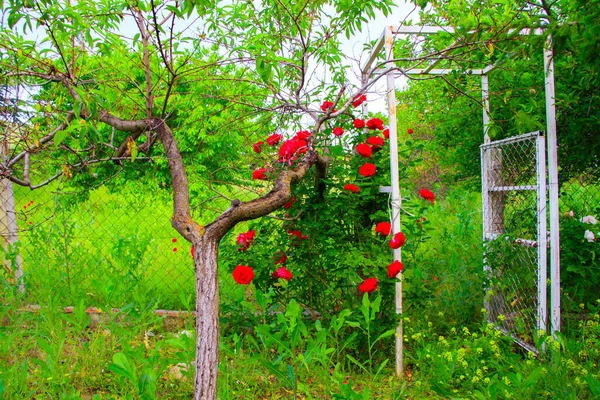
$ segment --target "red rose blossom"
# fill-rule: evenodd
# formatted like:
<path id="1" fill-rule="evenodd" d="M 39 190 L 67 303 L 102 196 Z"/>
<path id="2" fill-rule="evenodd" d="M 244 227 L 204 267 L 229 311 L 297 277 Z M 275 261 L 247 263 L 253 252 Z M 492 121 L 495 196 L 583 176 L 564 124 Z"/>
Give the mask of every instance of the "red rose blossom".
<path id="1" fill-rule="evenodd" d="M 234 279 L 238 284 L 242 284 L 246 285 L 250 283 L 254 277 L 254 272 L 252 268 L 248 266 L 243 265 L 239 265 L 235 267 L 232 273 Z"/>
<path id="2" fill-rule="evenodd" d="M 302 154 L 306 152 L 307 148 L 307 144 L 305 140 L 300 140 L 293 139 L 289 140 L 285 140 L 279 150 L 279 162 L 288 162 L 291 166 L 291 162 L 296 158 L 298 154 Z"/>
<path id="3" fill-rule="evenodd" d="M 250 230 L 250 231 L 243 233 L 242 233 L 237 236 L 236 243 L 241 246 L 238 250 L 241 251 L 246 251 L 250 246 L 253 242 L 254 239 L 256 235 L 256 231 L 254 230 Z"/>
<path id="4" fill-rule="evenodd" d="M 389 139 L 389 129 L 385 128 L 387 129 L 384 129 L 382 133 L 385 139 Z"/>
<path id="5" fill-rule="evenodd" d="M 334 103 L 330 101 L 324 101 L 321 106 L 321 110 L 324 112 L 328 112 L 333 107 Z M 335 112 L 335 110 L 332 111 Z"/>
<path id="6" fill-rule="evenodd" d="M 390 248 L 395 249 L 397 249 L 403 246 L 406 242 L 406 238 L 403 232 L 397 232 L 392 238 L 389 243 Z"/>
<path id="7" fill-rule="evenodd" d="M 302 235 L 302 232 L 297 230 L 288 230 L 288 233 L 289 235 L 297 237 L 302 240 L 308 239 L 308 235 Z"/>
<path id="8" fill-rule="evenodd" d="M 361 129 L 365 127 L 365 121 L 361 119 L 355 119 L 353 122 L 354 127 L 358 129 Z"/>
<path id="9" fill-rule="evenodd" d="M 377 149 L 383 147 L 385 142 L 384 143 L 384 139 L 378 136 L 372 136 L 367 139 L 367 143 L 373 146 L 374 149 Z"/>
<path id="10" fill-rule="evenodd" d="M 354 184 L 347 184 L 342 188 L 345 190 L 349 191 L 353 193 L 358 193 L 360 192 L 360 188 Z"/>
<path id="11" fill-rule="evenodd" d="M 344 132 L 343 128 L 341 127 L 337 127 L 333 129 L 332 132 L 335 136 L 342 136 Z"/>
<path id="12" fill-rule="evenodd" d="M 283 266 L 274 271 L 272 275 L 273 279 L 277 279 L 279 278 L 284 279 L 288 281 L 293 277 L 292 273 L 284 266 Z"/>
<path id="13" fill-rule="evenodd" d="M 365 177 L 370 177 L 376 174 L 376 166 L 373 164 L 369 163 L 365 163 L 364 165 L 359 168 L 359 174 Z"/>
<path id="14" fill-rule="evenodd" d="M 402 272 L 404 266 L 403 265 L 400 261 L 396 260 L 394 262 L 388 265 L 388 276 L 391 278 L 395 278 L 398 274 L 398 273 Z"/>
<path id="15" fill-rule="evenodd" d="M 252 145 L 253 147 L 253 151 L 258 154 L 262 153 L 261 152 L 261 146 L 265 143 L 262 141 L 260 141 Z"/>
<path id="16" fill-rule="evenodd" d="M 172 238 L 171 242 L 172 240 L 172 243 L 176 243 L 177 241 L 177 239 L 176 238 Z"/>
<path id="17" fill-rule="evenodd" d="M 296 201 L 295 197 L 294 199 L 293 197 L 291 200 L 285 203 L 283 207 L 286 209 L 290 209 Z"/>
<path id="18" fill-rule="evenodd" d="M 194 258 L 195 254 L 195 247 L 192 245 L 190 253 L 191 253 L 192 258 Z"/>
<path id="19" fill-rule="evenodd" d="M 362 94 L 357 96 L 353 99 L 352 105 L 354 108 L 359 107 L 362 103 L 366 101 L 367 99 L 366 95 Z"/>
<path id="20" fill-rule="evenodd" d="M 366 127 L 371 130 L 375 130 L 375 129 L 379 130 L 383 130 L 384 129 L 383 122 L 381 119 L 377 118 L 372 118 L 366 122 Z"/>
<path id="21" fill-rule="evenodd" d="M 414 132 L 415 131 L 411 128 L 410 127 L 407 131 L 408 134 L 413 134 Z"/>
<path id="22" fill-rule="evenodd" d="M 419 191 L 419 195 L 425 200 L 430 201 L 433 205 L 435 202 L 435 196 L 433 192 L 427 189 L 420 189 Z"/>
<path id="23" fill-rule="evenodd" d="M 266 168 L 259 168 L 255 170 L 252 175 L 252 179 L 257 180 L 266 180 L 268 179 L 266 175 L 264 174 L 268 171 L 267 170 Z"/>
<path id="24" fill-rule="evenodd" d="M 370 293 L 374 292 L 377 288 L 378 284 L 378 282 L 376 278 L 367 278 L 360 284 L 359 288 L 358 288 L 361 293 Z"/>
<path id="25" fill-rule="evenodd" d="M 301 140 L 305 140 L 309 138 L 310 136 L 310 132 L 305 130 L 306 131 L 301 131 L 297 132 L 293 139 Z"/>
<path id="26" fill-rule="evenodd" d="M 370 146 L 367 144 L 363 143 L 356 145 L 356 150 L 359 155 L 366 158 L 370 158 L 372 154 L 372 150 Z"/>
<path id="27" fill-rule="evenodd" d="M 390 234 L 392 227 L 390 223 L 388 222 L 381 222 L 376 225 L 375 229 L 375 233 L 378 233 L 383 236 L 387 236 Z"/>
<path id="28" fill-rule="evenodd" d="M 172 250 L 173 252 L 177 252 L 177 248 L 175 246 Z"/>
<path id="29" fill-rule="evenodd" d="M 283 252 L 277 252 L 273 257 L 275 261 L 275 264 L 284 264 L 288 259 L 287 255 Z"/>
<path id="30" fill-rule="evenodd" d="M 280 134 L 275 134 L 277 133 L 273 134 L 266 139 L 266 141 L 269 146 L 274 146 L 278 144 L 282 139 L 284 137 Z"/>

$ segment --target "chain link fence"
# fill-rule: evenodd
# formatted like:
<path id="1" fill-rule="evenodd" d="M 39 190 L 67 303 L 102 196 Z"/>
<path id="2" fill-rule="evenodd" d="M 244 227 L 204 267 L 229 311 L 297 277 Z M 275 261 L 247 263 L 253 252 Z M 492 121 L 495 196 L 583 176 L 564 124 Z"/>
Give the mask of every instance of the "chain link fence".
<path id="1" fill-rule="evenodd" d="M 534 332 L 546 326 L 546 266 L 545 221 L 546 215 L 545 192 L 540 190 L 545 181 L 544 138 L 537 132 L 523 135 L 483 145 L 481 149 L 482 165 L 482 181 L 485 249 L 485 266 L 487 273 L 486 297 L 485 304 L 489 321 L 527 348 L 534 349 Z"/>
<path id="2" fill-rule="evenodd" d="M 29 304 L 68 306 L 85 299 L 85 305 L 94 307 L 122 307 L 133 302 L 154 305 L 160 308 L 183 309 L 194 307 L 195 283 L 191 244 L 182 238 L 170 225 L 172 211 L 171 192 L 167 189 L 136 195 L 135 190 L 113 190 L 105 185 L 88 189 L 77 189 L 57 183 L 33 191 L 10 183 L 7 179 L 2 179 L 2 205 L 0 227 L 2 231 L 4 255 L 4 270 L 0 277 L 14 287 L 18 280 Z M 220 273 L 221 297 L 225 302 L 237 295 L 237 286 L 224 267 Z"/>

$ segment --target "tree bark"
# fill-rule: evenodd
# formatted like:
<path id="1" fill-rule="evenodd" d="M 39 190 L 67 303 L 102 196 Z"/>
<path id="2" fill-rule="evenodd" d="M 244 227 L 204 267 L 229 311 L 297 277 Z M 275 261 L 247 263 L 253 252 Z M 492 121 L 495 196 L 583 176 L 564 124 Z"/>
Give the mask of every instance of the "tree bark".
<path id="1" fill-rule="evenodd" d="M 196 282 L 196 364 L 194 400 L 213 400 L 217 398 L 218 354 L 219 344 L 219 304 L 218 281 L 218 269 L 217 265 L 219 240 L 204 235 L 200 241 L 194 244 L 195 253 L 194 259 Z"/>

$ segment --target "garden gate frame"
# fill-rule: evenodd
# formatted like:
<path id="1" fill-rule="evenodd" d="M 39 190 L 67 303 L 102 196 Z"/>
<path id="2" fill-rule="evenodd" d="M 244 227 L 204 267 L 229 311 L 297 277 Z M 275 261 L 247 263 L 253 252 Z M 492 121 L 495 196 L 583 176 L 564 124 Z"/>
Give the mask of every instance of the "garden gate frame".
<path id="1" fill-rule="evenodd" d="M 401 69 L 394 60 L 393 48 L 396 35 L 415 35 L 424 36 L 437 34 L 441 32 L 456 33 L 453 27 L 432 26 L 386 26 L 361 69 L 363 84 L 369 81 L 376 71 L 386 76 L 387 88 L 387 101 L 389 125 L 391 186 L 382 188 L 381 192 L 391 192 L 392 218 L 393 234 L 400 232 L 400 214 L 401 202 L 398 165 L 398 142 L 396 108 L 396 76 L 425 75 L 448 75 L 454 70 L 436 68 L 443 57 L 431 58 L 429 64 L 424 68 Z M 558 178 L 554 69 L 552 41 L 550 35 L 543 48 L 544 56 L 545 96 L 546 124 L 548 189 L 550 225 L 550 247 L 551 313 L 550 324 L 552 336 L 560 330 L 560 274 Z M 489 130 L 490 120 L 489 85 L 488 75 L 496 66 L 489 65 L 481 69 L 469 69 L 463 73 L 481 76 L 481 85 L 483 121 L 483 145 L 490 144 Z M 403 329 L 401 319 L 396 331 L 396 373 L 399 377 L 403 370 Z M 402 283 L 400 273 L 396 282 L 396 314 L 402 314 Z M 490 232 L 486 231 L 489 215 L 483 214 L 483 241 L 490 240 Z M 525 29 L 518 32 L 519 35 L 542 34 L 542 29 L 531 30 Z M 401 261 L 401 249 L 396 249 L 393 254 L 393 259 Z M 377 58 L 385 47 L 385 60 L 377 63 Z M 538 306 L 538 312 L 547 313 L 547 307 Z M 545 327 L 546 318 L 542 318 L 543 326 L 538 319 L 538 327 Z M 546 302 L 546 296 L 539 301 Z M 486 194 L 482 194 L 484 202 Z"/>

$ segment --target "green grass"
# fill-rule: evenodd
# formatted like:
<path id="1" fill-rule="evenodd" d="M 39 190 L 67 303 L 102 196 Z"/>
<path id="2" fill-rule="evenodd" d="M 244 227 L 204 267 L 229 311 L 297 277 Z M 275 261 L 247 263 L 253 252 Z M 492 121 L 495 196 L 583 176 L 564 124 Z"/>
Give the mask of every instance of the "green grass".
<path id="1" fill-rule="evenodd" d="M 289 311 L 290 304 L 259 299 L 254 288 L 234 285 L 226 268 L 221 268 L 222 302 L 222 328 L 219 392 L 220 399 L 365 399 L 436 398 L 599 398 L 600 320 L 597 304 L 587 305 L 588 316 L 573 325 L 570 336 L 555 341 L 544 336 L 547 352 L 538 358 L 526 353 L 486 324 L 483 310 L 480 202 L 479 193 L 454 192 L 446 200 L 427 209 L 426 235 L 430 236 L 411 256 L 418 261 L 405 270 L 404 336 L 406 373 L 396 378 L 393 369 L 393 337 L 383 338 L 369 352 L 363 351 L 369 329 L 358 310 L 321 316 L 318 321 L 300 317 L 299 310 Z M 194 370 L 181 368 L 194 360 L 194 340 L 180 331 L 193 331 L 193 321 L 187 319 L 176 332 L 165 331 L 162 320 L 151 311 L 157 308 L 193 308 L 193 277 L 189 246 L 180 239 L 172 243 L 173 231 L 168 223 L 169 201 L 154 203 L 152 214 L 135 196 L 110 194 L 103 189 L 90 193 L 89 200 L 70 208 L 57 204 L 49 193 L 40 192 L 20 216 L 19 227 L 29 228 L 27 221 L 34 221 L 30 230 L 20 236 L 29 293 L 21 299 L 7 282 L 2 280 L 0 315 L 0 399 L 41 398 L 64 399 L 191 398 Z M 104 313 L 94 328 L 83 310 L 90 305 L 105 308 L 114 305 L 122 309 L 118 314 Z M 36 314 L 19 310 L 31 301 L 45 306 Z M 32 199 L 30 193 L 17 192 L 19 211 Z M 187 268 L 182 276 L 174 276 L 170 268 L 180 264 Z M 64 305 L 76 305 L 73 315 L 60 311 Z M 235 251 L 231 244 L 224 243 L 226 251 Z M 128 368 L 135 373 L 129 376 L 121 372 Z M 380 323 L 377 312 L 371 324 Z M 168 291 L 175 283 L 179 289 Z"/>

